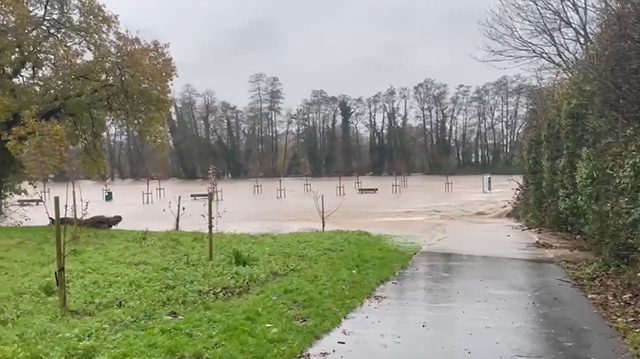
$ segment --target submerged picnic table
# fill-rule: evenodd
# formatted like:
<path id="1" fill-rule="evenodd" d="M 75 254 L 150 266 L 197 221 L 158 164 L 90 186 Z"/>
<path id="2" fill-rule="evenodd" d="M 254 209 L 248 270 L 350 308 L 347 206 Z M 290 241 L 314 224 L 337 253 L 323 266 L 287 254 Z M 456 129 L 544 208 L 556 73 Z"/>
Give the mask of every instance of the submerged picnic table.
<path id="1" fill-rule="evenodd" d="M 378 192 L 378 188 L 370 188 L 362 187 L 358 189 L 358 193 L 360 194 L 369 193 L 374 193 L 374 194 Z"/>
<path id="2" fill-rule="evenodd" d="M 41 203 L 43 203 L 43 200 L 38 198 L 39 199 L 18 199 L 17 201 L 20 206 L 22 206 L 30 204 L 34 204 L 38 205 Z"/>
<path id="3" fill-rule="evenodd" d="M 197 194 L 191 194 L 190 197 L 195 200 L 195 199 L 202 198 L 208 198 L 209 194 L 207 193 L 199 193 Z"/>

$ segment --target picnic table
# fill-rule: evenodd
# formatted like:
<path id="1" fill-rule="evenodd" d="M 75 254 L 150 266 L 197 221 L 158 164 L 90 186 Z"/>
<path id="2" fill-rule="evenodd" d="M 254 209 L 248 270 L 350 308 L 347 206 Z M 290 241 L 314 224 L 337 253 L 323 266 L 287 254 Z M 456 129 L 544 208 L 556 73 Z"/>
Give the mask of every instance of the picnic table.
<path id="1" fill-rule="evenodd" d="M 34 204 L 38 205 L 41 203 L 43 203 L 43 200 L 38 198 L 36 199 L 18 199 L 17 201 L 20 206 L 28 205 L 30 204 Z"/>
<path id="2" fill-rule="evenodd" d="M 194 200 L 200 198 L 208 198 L 209 194 L 207 193 L 199 193 L 195 194 L 191 194 L 190 197 Z"/>
<path id="3" fill-rule="evenodd" d="M 378 188 L 370 188 L 362 187 L 358 189 L 358 192 L 359 194 L 370 193 L 374 194 L 378 192 Z"/>

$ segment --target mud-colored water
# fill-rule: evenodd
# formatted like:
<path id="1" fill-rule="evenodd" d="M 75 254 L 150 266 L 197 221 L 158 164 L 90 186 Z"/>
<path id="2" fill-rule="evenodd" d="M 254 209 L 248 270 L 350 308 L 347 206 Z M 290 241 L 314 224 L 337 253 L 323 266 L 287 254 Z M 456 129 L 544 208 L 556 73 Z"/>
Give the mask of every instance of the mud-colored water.
<path id="1" fill-rule="evenodd" d="M 444 192 L 444 176 L 407 176 L 407 186 L 398 194 L 392 194 L 393 176 L 362 176 L 362 187 L 379 187 L 378 194 L 357 194 L 354 177 L 346 177 L 342 179 L 346 196 L 336 196 L 337 178 L 310 179 L 312 190 L 324 195 L 326 213 L 340 208 L 327 220 L 327 229 L 358 229 L 381 233 L 410 236 L 424 245 L 432 245 L 443 238 L 447 227 L 459 228 L 464 222 L 487 221 L 506 224 L 504 217 L 515 186 L 511 176 L 492 176 L 492 193 L 482 193 L 482 176 L 455 176 L 449 178 L 453 183 L 453 192 Z M 263 194 L 253 194 L 254 180 L 220 180 L 218 186 L 222 190 L 223 200 L 217 203 L 220 214 L 218 225 L 220 231 L 257 233 L 262 232 L 285 232 L 301 230 L 320 230 L 321 224 L 312 195 L 304 191 L 304 178 L 284 178 L 281 185 L 286 188 L 286 198 L 276 199 L 277 179 L 261 179 Z M 181 219 L 181 230 L 206 231 L 206 200 L 190 200 L 191 193 L 206 193 L 207 181 L 169 180 L 161 182 L 166 194 L 165 199 L 155 196 L 156 181 L 150 182 L 150 191 L 154 193 L 153 204 L 142 204 L 142 192 L 146 190 L 146 181 L 126 180 L 108 184 L 113 193 L 113 202 L 105 202 L 103 198 L 103 182 L 80 181 L 78 190 L 87 209 L 87 215 L 120 215 L 124 218 L 119 228 L 132 229 L 167 230 L 173 228 L 175 219 L 168 208 L 175 210 L 178 196 L 182 196 L 184 215 Z M 27 219 L 24 225 L 43 225 L 49 223 L 44 205 L 18 208 Z M 46 209 L 53 214 L 53 196 L 60 196 L 62 204 L 71 202 L 71 195 L 66 183 L 50 183 L 51 198 L 46 200 Z M 36 197 L 32 189 L 27 197 Z M 66 215 L 72 215 L 69 208 Z"/>

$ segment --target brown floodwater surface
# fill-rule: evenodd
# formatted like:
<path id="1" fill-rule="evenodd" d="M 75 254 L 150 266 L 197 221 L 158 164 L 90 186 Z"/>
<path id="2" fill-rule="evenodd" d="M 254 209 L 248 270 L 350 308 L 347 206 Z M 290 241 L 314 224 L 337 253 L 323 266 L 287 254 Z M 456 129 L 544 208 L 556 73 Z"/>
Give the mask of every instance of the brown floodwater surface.
<path id="1" fill-rule="evenodd" d="M 425 246 L 437 245 L 448 230 L 457 230 L 474 221 L 488 221 L 498 225 L 506 225 L 511 222 L 504 219 L 515 185 L 511 176 L 492 176 L 492 193 L 482 193 L 482 176 L 452 176 L 453 191 L 445 192 L 444 176 L 407 176 L 407 187 L 402 187 L 402 177 L 397 178 L 401 193 L 392 194 L 393 176 L 361 176 L 362 187 L 375 187 L 379 189 L 378 194 L 358 194 L 355 188 L 355 177 L 342 177 L 345 196 L 336 196 L 337 178 L 309 178 L 312 190 L 324 196 L 325 210 L 328 214 L 338 208 L 327 221 L 327 229 L 363 230 L 380 233 L 407 236 Z M 98 215 L 121 215 L 124 219 L 117 228 L 160 231 L 173 229 L 175 220 L 169 208 L 175 212 L 177 197 L 182 196 L 181 206 L 185 209 L 180 224 L 181 230 L 206 231 L 207 199 L 191 200 L 190 193 L 207 193 L 207 180 L 172 180 L 161 181 L 166 193 L 164 199 L 156 196 L 157 181 L 150 181 L 149 186 L 154 198 L 152 204 L 142 204 L 142 194 L 147 188 L 146 181 L 127 180 L 108 183 L 113 195 L 113 202 L 104 202 L 103 193 L 104 183 L 92 181 L 79 181 L 77 198 L 85 203 L 87 216 Z M 282 185 L 286 190 L 286 198 L 277 199 L 278 179 L 260 179 L 262 194 L 253 194 L 255 179 L 225 179 L 217 181 L 222 193 L 223 200 L 216 203 L 220 214 L 218 221 L 218 231 L 252 233 L 271 232 L 278 233 L 302 230 L 321 230 L 321 224 L 312 195 L 304 191 L 305 178 L 283 178 Z M 53 196 L 59 196 L 62 204 L 69 203 L 66 216 L 71 216 L 71 194 L 66 183 L 50 183 L 51 198 L 47 198 L 46 207 L 53 214 Z M 49 219 L 44 205 L 19 208 L 28 218 L 24 225 L 47 225 Z M 29 195 L 23 197 L 36 197 L 32 188 Z"/>

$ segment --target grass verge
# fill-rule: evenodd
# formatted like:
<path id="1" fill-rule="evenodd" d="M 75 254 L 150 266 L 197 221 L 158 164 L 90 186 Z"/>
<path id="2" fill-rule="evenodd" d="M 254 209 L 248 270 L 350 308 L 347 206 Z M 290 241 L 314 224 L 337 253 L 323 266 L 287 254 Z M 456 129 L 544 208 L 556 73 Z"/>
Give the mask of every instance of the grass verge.
<path id="1" fill-rule="evenodd" d="M 67 245 L 67 270 L 70 314 L 59 314 L 54 276 L 55 254 L 52 228 L 46 227 L 26 228 L 0 228 L 0 358 L 73 358 L 77 359 L 128 358 L 229 358 L 293 358 L 341 321 L 343 317 L 356 308 L 374 289 L 408 264 L 418 247 L 394 244 L 387 238 L 362 232 L 299 233 L 281 235 L 219 235 L 215 237 L 215 257 L 213 262 L 207 261 L 207 240 L 202 233 L 173 232 L 95 231 L 85 230 L 77 243 Z"/>
<path id="2" fill-rule="evenodd" d="M 584 261 L 573 263 L 564 261 L 560 263 L 569 275 L 586 295 L 602 316 L 606 318 L 613 328 L 621 334 L 627 343 L 630 350 L 635 356 L 640 358 L 640 269 L 631 267 L 615 268 L 608 267 L 600 261 Z"/>

